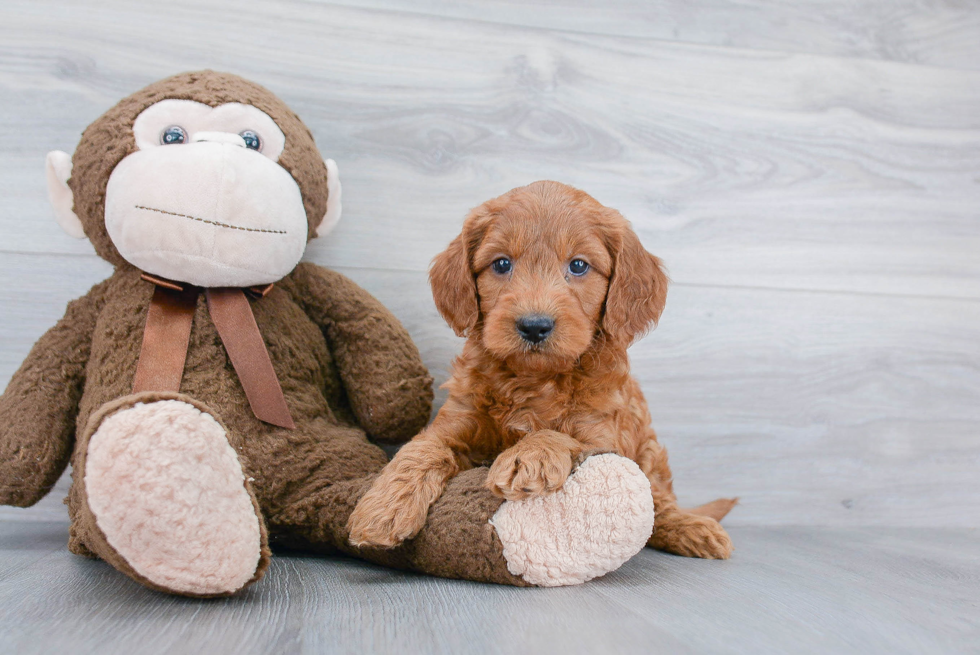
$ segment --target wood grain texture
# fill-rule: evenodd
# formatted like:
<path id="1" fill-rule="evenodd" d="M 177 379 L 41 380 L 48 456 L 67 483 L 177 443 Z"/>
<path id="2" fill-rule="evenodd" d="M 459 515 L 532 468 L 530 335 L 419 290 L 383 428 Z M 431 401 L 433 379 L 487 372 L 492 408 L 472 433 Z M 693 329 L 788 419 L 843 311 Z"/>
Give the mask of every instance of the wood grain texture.
<path id="1" fill-rule="evenodd" d="M 545 0 L 529 3 L 513 0 L 488 3 L 481 0 L 360 0 L 353 2 L 333 0 L 332 4 L 376 8 L 468 21 L 475 20 L 516 26 L 730 47 L 878 59 L 975 70 L 980 69 L 980 4 L 955 0 L 866 0 L 858 3 L 845 0 L 809 0 L 790 2 L 767 0 L 699 0 L 695 3 L 685 0 L 604 0 L 601 4 L 587 0 Z"/>
<path id="2" fill-rule="evenodd" d="M 0 60 L 7 138 L 0 146 L 0 188 L 9 206 L 0 221 L 9 251 L 90 253 L 88 246 L 58 235 L 43 200 L 42 154 L 49 148 L 71 149 L 84 126 L 125 94 L 173 71 L 211 66 L 245 74 L 277 91 L 309 123 L 323 151 L 341 163 L 347 214 L 335 236 L 313 247 L 311 255 L 341 265 L 423 270 L 458 228 L 464 212 L 484 199 L 534 179 L 555 178 L 580 186 L 633 220 L 647 245 L 666 259 L 677 282 L 980 298 L 975 219 L 980 193 L 980 72 L 880 61 L 584 34 L 302 2 L 267 3 L 175 2 L 157 6 L 137 3 L 44 4 L 12 0 L 1 8 L 0 41 L 10 54 Z"/>
<path id="3" fill-rule="evenodd" d="M 551 589 L 522 589 L 445 580 L 391 571 L 353 560 L 275 556 L 265 580 L 232 599 L 205 601 L 167 597 L 134 584 L 104 563 L 70 555 L 63 546 L 68 526 L 58 522 L 36 524 L 6 521 L 0 527 L 0 653 L 171 653 L 175 652 L 260 653 L 666 653 L 976 653 L 980 642 L 980 565 L 975 550 L 977 530 L 735 528 L 732 533 L 738 546 L 734 559 L 726 562 L 683 559 L 646 549 L 617 571 L 584 586 Z"/>
<path id="4" fill-rule="evenodd" d="M 270 86 L 307 121 L 324 153 L 341 162 L 345 215 L 336 233 L 311 245 L 307 259 L 343 270 L 382 300 L 404 321 L 439 383 L 460 344 L 434 311 L 424 273 L 430 259 L 454 236 L 467 209 L 517 184 L 548 177 L 579 185 L 632 219 L 646 246 L 666 260 L 674 280 L 662 326 L 631 352 L 660 434 L 671 453 L 681 500 L 692 505 L 722 495 L 741 495 L 732 525 L 980 526 L 980 146 L 980 74 L 975 67 L 977 6 L 937 1 L 771 3 L 760 0 L 602 4 L 560 0 L 515 6 L 508 1 L 445 4 L 376 0 L 354 3 L 224 1 L 151 3 L 6 0 L 0 10 L 0 384 L 5 384 L 37 338 L 61 316 L 65 304 L 109 273 L 87 243 L 64 236 L 51 218 L 44 188 L 44 152 L 73 148 L 82 129 L 120 97 L 166 74 L 204 67 L 232 70 Z M 27 511 L 0 507 L 0 517 L 41 520 L 63 517 L 64 480 L 42 504 Z"/>

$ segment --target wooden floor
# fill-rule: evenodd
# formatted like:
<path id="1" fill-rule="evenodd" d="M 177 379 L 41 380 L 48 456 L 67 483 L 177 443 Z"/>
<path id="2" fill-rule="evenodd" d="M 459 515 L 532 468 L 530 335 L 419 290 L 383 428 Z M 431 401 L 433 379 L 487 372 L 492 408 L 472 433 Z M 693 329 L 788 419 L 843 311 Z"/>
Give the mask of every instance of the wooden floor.
<path id="1" fill-rule="evenodd" d="M 895 654 L 980 653 L 980 531 L 964 529 L 734 528 L 738 556 L 730 561 L 694 561 L 646 550 L 613 574 L 579 587 L 548 589 L 521 589 L 432 578 L 387 570 L 354 560 L 283 556 L 275 558 L 266 578 L 238 598 L 204 602 L 163 596 L 129 581 L 105 564 L 68 554 L 64 547 L 65 523 L 0 522 L 0 653 L 207 653 L 216 655 L 250 653 L 626 653 L 679 655 L 689 653 Z"/>
<path id="2" fill-rule="evenodd" d="M 662 441 L 670 450 L 678 494 L 686 505 L 735 494 L 743 499 L 728 520 L 738 550 L 729 563 L 692 562 L 646 552 L 615 575 L 577 589 L 522 591 L 424 579 L 349 562 L 280 558 L 267 581 L 243 598 L 209 603 L 174 600 L 137 589 L 101 564 L 77 560 L 65 552 L 65 480 L 34 509 L 0 508 L 0 650 L 181 651 L 195 643 L 228 649 L 324 652 L 372 650 L 501 652 L 557 650 L 663 652 L 968 652 L 979 644 L 977 535 L 980 524 L 980 2 L 957 0 L 287 0 L 273 3 L 256 0 L 4 0 L 0 5 L 0 388 L 68 303 L 111 272 L 86 243 L 62 234 L 47 205 L 43 161 L 49 149 L 72 151 L 83 128 L 122 97 L 167 74 L 208 67 L 238 73 L 270 87 L 306 121 L 324 154 L 338 161 L 344 185 L 344 216 L 335 234 L 311 244 L 306 258 L 348 274 L 388 305 L 408 328 L 439 383 L 460 343 L 434 310 L 426 282 L 427 263 L 454 237 L 469 207 L 535 179 L 557 179 L 579 186 L 631 218 L 646 247 L 665 259 L 674 280 L 660 327 L 630 351 Z"/>

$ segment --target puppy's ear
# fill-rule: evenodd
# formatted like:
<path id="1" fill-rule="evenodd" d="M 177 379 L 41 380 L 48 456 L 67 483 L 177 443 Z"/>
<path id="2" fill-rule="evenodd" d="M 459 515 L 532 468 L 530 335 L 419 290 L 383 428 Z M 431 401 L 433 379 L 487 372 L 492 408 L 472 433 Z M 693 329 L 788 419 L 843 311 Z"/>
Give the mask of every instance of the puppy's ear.
<path id="1" fill-rule="evenodd" d="M 623 226 L 617 232 L 610 244 L 613 257 L 613 270 L 608 289 L 602 326 L 609 335 L 628 344 L 644 334 L 659 320 L 665 305 L 669 279 L 663 269 L 660 259 L 646 251 L 628 223 L 623 219 Z"/>
<path id="2" fill-rule="evenodd" d="M 474 327 L 478 321 L 479 312 L 476 283 L 470 265 L 469 245 L 467 237 L 467 231 L 464 226 L 464 231 L 452 241 L 446 250 L 435 257 L 430 268 L 429 277 L 433 297 L 439 312 L 458 336 L 466 336 L 467 331 Z"/>

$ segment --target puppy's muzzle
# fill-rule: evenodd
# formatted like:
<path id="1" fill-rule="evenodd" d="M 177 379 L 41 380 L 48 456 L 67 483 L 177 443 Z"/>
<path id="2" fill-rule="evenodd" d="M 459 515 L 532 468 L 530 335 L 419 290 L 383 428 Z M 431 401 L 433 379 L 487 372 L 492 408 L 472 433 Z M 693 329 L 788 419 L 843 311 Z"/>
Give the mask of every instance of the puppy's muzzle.
<path id="1" fill-rule="evenodd" d="M 522 339 L 532 344 L 538 344 L 544 341 L 552 332 L 554 328 L 554 320 L 548 316 L 538 315 L 527 315 L 519 318 L 516 322 L 517 330 Z"/>

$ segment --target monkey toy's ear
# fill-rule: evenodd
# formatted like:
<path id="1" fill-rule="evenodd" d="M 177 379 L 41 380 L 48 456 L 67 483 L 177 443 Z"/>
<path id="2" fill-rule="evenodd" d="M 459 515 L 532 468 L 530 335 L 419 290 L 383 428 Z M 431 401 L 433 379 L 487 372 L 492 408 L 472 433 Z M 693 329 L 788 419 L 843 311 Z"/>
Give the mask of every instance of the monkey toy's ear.
<path id="1" fill-rule="evenodd" d="M 56 220 L 63 230 L 71 236 L 80 239 L 86 238 L 81 221 L 73 211 L 73 194 L 68 184 L 72 167 L 71 155 L 62 151 L 50 151 L 46 158 L 46 173 L 49 198 L 54 211 Z"/>
<path id="2" fill-rule="evenodd" d="M 332 231 L 340 219 L 342 210 L 341 202 L 342 192 L 342 188 L 339 177 L 339 171 L 336 162 L 331 159 L 326 159 L 328 195 L 327 208 L 323 218 L 317 227 L 314 238 L 322 237 Z"/>

